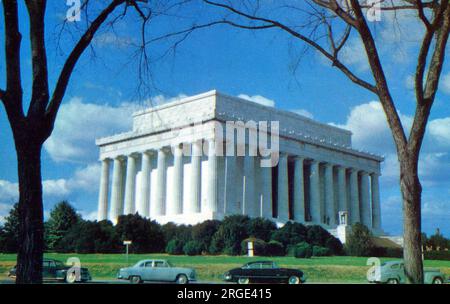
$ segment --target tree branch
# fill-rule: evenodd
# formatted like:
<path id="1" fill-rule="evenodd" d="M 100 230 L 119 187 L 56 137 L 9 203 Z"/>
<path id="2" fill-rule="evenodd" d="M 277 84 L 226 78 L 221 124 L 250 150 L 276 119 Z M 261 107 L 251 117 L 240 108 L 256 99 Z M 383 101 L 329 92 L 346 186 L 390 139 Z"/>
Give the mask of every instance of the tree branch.
<path id="1" fill-rule="evenodd" d="M 35 1 L 27 0 L 26 4 L 30 20 L 30 32 L 33 78 L 31 103 L 29 107 L 27 116 L 43 116 L 49 99 L 48 76 L 48 70 L 45 43 L 45 29 L 44 22 L 46 6 L 46 0 L 39 0 Z"/>
<path id="2" fill-rule="evenodd" d="M 272 25 L 278 28 L 303 41 L 318 51 L 322 54 L 333 63 L 333 66 L 339 69 L 353 82 L 359 85 L 376 94 L 377 92 L 375 86 L 358 77 L 336 57 L 334 56 L 313 40 L 307 37 L 287 26 L 277 21 L 265 18 L 254 16 L 240 11 L 228 5 L 207 0 L 202 0 L 208 4 L 226 9 L 238 15 L 254 21 L 259 21 L 267 23 Z"/>
<path id="3" fill-rule="evenodd" d="M 3 101 L 10 121 L 15 121 L 10 118 L 20 118 L 24 117 L 22 101 L 22 94 L 21 73 L 20 69 L 21 65 L 20 61 L 21 35 L 19 28 L 17 0 L 12 0 L 10 1 L 2 1 L 3 5 L 5 28 L 5 47 L 6 69 L 6 90 L 3 95 Z"/>
<path id="4" fill-rule="evenodd" d="M 56 116 L 64 95 L 73 70 L 77 62 L 85 50 L 90 44 L 95 34 L 108 17 L 115 9 L 127 0 L 114 0 L 100 13 L 85 32 L 69 55 L 64 65 L 57 81 L 56 86 L 46 111 L 45 115 L 48 122 L 49 133 L 51 132 Z"/>
<path id="5" fill-rule="evenodd" d="M 363 14 L 359 0 L 349 0 L 353 9 L 356 19 L 357 24 L 356 27 L 359 33 L 367 54 L 368 59 L 376 84 L 377 90 L 377 94 L 379 97 L 387 118 L 388 123 L 392 131 L 397 150 L 402 154 L 406 151 L 407 141 L 406 136 L 401 121 L 397 112 L 388 86 L 387 81 L 380 59 L 374 39 Z"/>

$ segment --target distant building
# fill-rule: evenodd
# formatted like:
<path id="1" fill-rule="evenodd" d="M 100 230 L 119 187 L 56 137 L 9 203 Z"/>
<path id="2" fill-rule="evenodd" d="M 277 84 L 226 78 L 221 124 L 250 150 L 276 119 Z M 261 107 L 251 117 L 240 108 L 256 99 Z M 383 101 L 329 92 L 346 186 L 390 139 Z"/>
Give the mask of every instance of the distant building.
<path id="1" fill-rule="evenodd" d="M 138 213 L 162 223 L 170 222 L 192 224 L 209 219 L 222 219 L 225 215 L 238 214 L 269 218 L 280 224 L 292 220 L 308 224 L 319 224 L 328 229 L 336 229 L 338 222 L 338 211 L 347 211 L 349 224 L 361 221 L 375 232 L 381 231 L 381 219 L 379 189 L 380 163 L 384 159 L 373 154 L 351 149 L 351 132 L 312 120 L 297 114 L 268 107 L 242 99 L 225 95 L 216 91 L 211 91 L 138 112 L 133 115 L 134 123 L 132 131 L 97 140 L 102 166 L 98 211 L 98 220 L 109 219 L 115 222 L 118 216 L 123 214 Z M 270 157 L 270 163 L 275 166 L 266 166 Z"/>

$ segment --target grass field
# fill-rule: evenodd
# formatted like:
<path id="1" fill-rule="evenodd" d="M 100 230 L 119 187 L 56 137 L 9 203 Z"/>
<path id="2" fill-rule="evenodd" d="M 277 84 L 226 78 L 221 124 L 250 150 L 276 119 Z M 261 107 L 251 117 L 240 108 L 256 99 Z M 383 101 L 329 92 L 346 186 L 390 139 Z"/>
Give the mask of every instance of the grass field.
<path id="1" fill-rule="evenodd" d="M 167 259 L 176 266 L 196 268 L 198 276 L 198 280 L 205 281 L 220 281 L 223 273 L 228 270 L 253 260 L 269 259 L 277 262 L 279 266 L 302 269 L 308 277 L 308 281 L 313 282 L 329 282 L 360 283 L 365 282 L 366 274 L 369 266 L 366 266 L 367 258 L 361 257 L 349 257 L 345 256 L 327 257 L 317 257 L 309 259 L 299 259 L 292 257 L 275 257 L 271 258 L 261 257 L 254 257 L 252 258 L 240 256 L 236 257 L 232 256 L 173 256 L 161 254 L 130 254 L 128 264 L 125 255 L 119 254 L 46 254 L 45 258 L 52 258 L 60 260 L 64 262 L 70 257 L 79 257 L 83 267 L 88 267 L 94 279 L 114 279 L 119 268 L 134 264 L 141 259 L 156 258 Z M 0 254 L 0 276 L 5 276 L 9 268 L 15 265 L 16 254 Z M 450 277 L 450 261 L 438 261 L 426 260 L 425 267 L 439 268 Z M 393 260 L 397 259 L 382 259 L 382 261 Z"/>

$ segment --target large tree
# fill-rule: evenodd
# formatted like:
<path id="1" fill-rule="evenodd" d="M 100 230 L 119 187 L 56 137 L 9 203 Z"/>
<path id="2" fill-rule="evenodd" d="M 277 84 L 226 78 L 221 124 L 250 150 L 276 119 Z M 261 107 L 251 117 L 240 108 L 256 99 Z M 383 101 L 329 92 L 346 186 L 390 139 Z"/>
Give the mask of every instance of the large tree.
<path id="1" fill-rule="evenodd" d="M 41 164 L 41 152 L 43 144 L 52 133 L 60 106 L 63 101 L 71 76 L 79 59 L 91 44 L 96 34 L 103 25 L 111 26 L 124 18 L 126 14 L 134 14 L 133 18 L 138 22 L 142 32 L 135 34 L 142 38 L 139 44 L 140 60 L 144 62 L 147 58 L 145 51 L 145 26 L 156 13 L 162 14 L 167 4 L 168 9 L 173 6 L 170 1 L 126 0 L 96 1 L 83 0 L 80 7 L 84 20 L 79 25 L 69 26 L 66 20 L 65 24 L 67 30 L 76 29 L 72 34 L 76 41 L 65 60 L 61 70 L 57 73 L 55 83 L 49 83 L 49 63 L 47 59 L 46 36 L 46 16 L 47 0 L 25 0 L 23 5 L 16 0 L 2 1 L 3 9 L 5 52 L 6 84 L 0 91 L 0 98 L 4 106 L 13 135 L 17 154 L 19 189 L 19 221 L 17 269 L 17 283 L 42 283 L 43 234 L 44 236 Z M 22 82 L 22 54 L 21 49 L 22 37 L 29 39 L 31 49 L 32 81 L 30 88 L 24 88 Z M 23 36 L 21 30 L 23 24 L 29 24 L 28 34 Z M 24 90 L 31 93 L 30 100 L 24 100 Z M 76 14 L 78 7 L 74 6 L 72 11 Z M 19 13 L 24 9 L 27 14 Z M 82 35 L 76 38 L 80 30 Z M 158 6 L 155 11 L 153 6 Z M 72 2 L 75 6 L 77 1 Z"/>
<path id="2" fill-rule="evenodd" d="M 423 268 L 421 256 L 421 198 L 422 188 L 418 172 L 418 160 L 430 112 L 435 99 L 442 70 L 450 31 L 450 6 L 448 0 L 381 0 L 377 1 L 357 0 L 253 1 L 225 1 L 203 0 L 203 2 L 224 12 L 222 20 L 233 26 L 247 29 L 251 26 L 259 29 L 266 28 L 277 29 L 316 51 L 324 57 L 354 83 L 377 96 L 382 106 L 395 143 L 400 167 L 400 185 L 403 201 L 404 256 L 406 275 L 409 282 L 418 283 L 423 282 Z M 380 13 L 400 14 L 411 11 L 416 15 L 415 23 L 423 25 L 423 33 L 416 62 L 414 79 L 415 93 L 415 115 L 408 135 L 398 113 L 397 105 L 386 75 L 386 63 L 380 51 L 380 44 L 376 43 L 377 22 L 370 23 L 378 18 Z M 341 52 L 349 41 L 349 37 L 358 37 L 366 54 L 373 79 L 365 79 L 347 65 L 342 59 Z M 390 32 L 392 35 L 397 29 L 393 26 Z M 399 18 L 396 22 L 401 24 L 404 20 Z"/>

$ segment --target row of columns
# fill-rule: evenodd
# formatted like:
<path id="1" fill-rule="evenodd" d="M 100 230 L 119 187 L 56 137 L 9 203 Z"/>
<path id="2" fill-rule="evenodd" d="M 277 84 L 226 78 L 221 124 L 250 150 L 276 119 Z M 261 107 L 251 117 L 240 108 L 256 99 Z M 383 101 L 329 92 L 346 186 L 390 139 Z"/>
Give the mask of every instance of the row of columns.
<path id="1" fill-rule="evenodd" d="M 375 173 L 370 174 L 370 181 L 368 172 L 329 163 L 323 163 L 323 181 L 321 181 L 321 163 L 316 160 L 309 160 L 309 206 L 310 220 L 306 214 L 305 195 L 304 166 L 305 158 L 294 155 L 293 198 L 291 219 L 301 222 L 309 221 L 316 223 L 325 224 L 332 227 L 338 224 L 337 219 L 338 211 L 347 211 L 350 215 L 350 223 L 361 222 L 370 228 L 381 229 L 381 218 L 379 191 L 379 175 Z M 288 154 L 281 154 L 278 163 L 277 213 L 280 220 L 289 220 L 288 158 Z M 347 171 L 350 177 L 347 182 Z M 335 176 L 334 167 L 337 171 Z"/>
<path id="2" fill-rule="evenodd" d="M 110 219 L 115 223 L 119 215 L 138 213 L 145 217 L 180 214 L 184 211 L 188 213 L 197 213 L 201 211 L 212 212 L 216 211 L 217 197 L 217 158 L 215 151 L 214 141 L 209 141 L 208 164 L 208 197 L 205 205 L 201 207 L 201 168 L 202 146 L 200 142 L 193 143 L 191 155 L 190 198 L 183 207 L 183 177 L 184 173 L 183 152 L 182 145 L 173 146 L 174 168 L 174 177 L 173 182 L 170 186 L 170 190 L 173 194 L 173 199 L 166 206 L 167 174 L 167 156 L 170 149 L 162 148 L 157 151 L 157 169 L 154 204 L 150 204 L 150 192 L 152 164 L 151 159 L 153 151 L 142 152 L 140 199 L 136 201 L 136 184 L 137 172 L 136 161 L 140 154 L 134 153 L 127 156 L 117 156 L 113 161 L 113 168 L 109 214 L 108 216 L 110 159 L 103 159 L 102 163 L 98 209 L 98 220 Z M 125 161 L 126 163 L 126 174 L 124 174 Z M 123 179 L 125 175 L 125 184 Z"/>
<path id="3" fill-rule="evenodd" d="M 111 160 L 107 159 L 102 160 L 102 165 L 99 198 L 98 220 L 103 220 L 108 218 L 115 222 L 119 215 L 137 213 L 147 217 L 187 213 L 216 212 L 218 207 L 218 176 L 224 172 L 218 172 L 218 160 L 215 152 L 215 144 L 212 140 L 208 142 L 207 186 L 207 197 L 205 203 L 201 206 L 201 182 L 202 142 L 196 142 L 191 145 L 190 196 L 183 206 L 183 185 L 184 177 L 183 150 L 181 145 L 173 146 L 173 181 L 170 186 L 170 190 L 173 194 L 172 200 L 167 201 L 167 158 L 169 151 L 166 147 L 156 151 L 148 151 L 141 153 L 141 186 L 136 196 L 137 159 L 140 155 L 136 153 L 114 158 L 109 215 L 108 214 L 108 200 L 110 165 Z M 309 221 L 315 223 L 325 224 L 332 227 L 337 225 L 337 211 L 348 211 L 350 223 L 362 222 L 370 228 L 381 229 L 378 174 L 366 172 L 329 163 L 323 163 L 298 156 L 293 156 L 293 189 L 289 192 L 288 155 L 282 152 L 277 168 L 277 218 L 283 222 L 291 219 L 301 222 Z M 226 157 L 224 184 L 225 183 L 223 214 L 232 214 L 240 212 L 249 216 L 273 218 L 272 199 L 272 168 L 257 168 L 256 156 L 244 156 L 243 168 L 238 168 L 237 157 Z M 157 155 L 157 168 L 154 204 L 150 204 L 150 193 L 152 162 L 151 156 Z M 309 184 L 304 179 L 305 163 L 309 165 Z M 243 170 L 241 185 L 235 185 L 239 169 Z M 238 187 L 242 187 L 242 199 L 236 197 Z M 237 200 L 242 201 L 239 212 L 236 207 Z M 292 207 L 288 205 L 292 200 Z M 126 160 L 126 173 L 124 170 Z"/>

